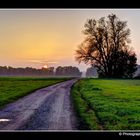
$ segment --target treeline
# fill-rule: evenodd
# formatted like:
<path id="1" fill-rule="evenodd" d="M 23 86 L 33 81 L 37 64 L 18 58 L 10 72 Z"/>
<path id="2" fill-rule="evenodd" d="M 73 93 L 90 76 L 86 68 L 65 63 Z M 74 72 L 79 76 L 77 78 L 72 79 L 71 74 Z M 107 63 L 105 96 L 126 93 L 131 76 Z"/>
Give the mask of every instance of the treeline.
<path id="1" fill-rule="evenodd" d="M 56 68 L 56 70 L 55 75 L 58 76 L 64 76 L 62 75 L 69 76 L 76 76 L 80 77 L 82 75 L 82 71 L 81 73 L 77 67 L 68 66 L 62 67 L 60 66 Z"/>
<path id="2" fill-rule="evenodd" d="M 81 73 L 77 67 L 67 66 L 62 67 L 60 66 L 55 69 L 54 67 L 48 67 L 47 69 L 45 68 L 38 69 L 30 67 L 22 68 L 15 68 L 8 66 L 0 66 L 0 76 L 44 76 L 48 77 L 57 76 L 69 76 L 80 77 L 82 73 Z"/>

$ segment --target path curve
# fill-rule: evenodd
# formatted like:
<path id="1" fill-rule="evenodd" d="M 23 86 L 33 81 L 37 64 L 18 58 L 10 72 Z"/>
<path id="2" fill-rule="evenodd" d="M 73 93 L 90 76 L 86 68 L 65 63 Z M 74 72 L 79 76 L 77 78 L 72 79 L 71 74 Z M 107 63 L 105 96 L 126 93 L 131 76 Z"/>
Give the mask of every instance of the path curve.
<path id="1" fill-rule="evenodd" d="M 67 81 L 50 86 L 36 91 L 20 99 L 13 103 L 8 104 L 7 106 L 0 111 L 0 120 L 5 119 L 5 121 L 0 121 L 0 130 L 76 130 L 78 126 L 77 119 L 75 116 L 75 112 L 74 112 L 70 97 L 70 91 L 71 87 L 77 80 L 78 79 L 73 79 Z"/>

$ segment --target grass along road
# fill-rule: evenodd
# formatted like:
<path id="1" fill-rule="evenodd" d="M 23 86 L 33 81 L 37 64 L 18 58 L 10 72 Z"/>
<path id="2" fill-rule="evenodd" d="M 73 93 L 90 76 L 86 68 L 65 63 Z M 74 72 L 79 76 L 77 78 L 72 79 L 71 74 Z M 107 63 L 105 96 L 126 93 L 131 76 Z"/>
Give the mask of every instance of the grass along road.
<path id="1" fill-rule="evenodd" d="M 18 99 L 19 98 L 20 98 L 38 89 L 55 84 L 69 79 L 71 78 L 33 78 L 25 77 L 27 78 L 21 77 L 1 77 L 0 80 L 0 108 L 1 108 L 5 105 Z"/>
<path id="2" fill-rule="evenodd" d="M 81 79 L 72 87 L 71 94 L 74 103 L 75 109 L 82 123 L 83 128 L 81 126 L 81 129 L 86 129 L 99 130 L 103 129 L 106 130 L 140 130 L 140 80 L 112 80 L 92 79 Z"/>

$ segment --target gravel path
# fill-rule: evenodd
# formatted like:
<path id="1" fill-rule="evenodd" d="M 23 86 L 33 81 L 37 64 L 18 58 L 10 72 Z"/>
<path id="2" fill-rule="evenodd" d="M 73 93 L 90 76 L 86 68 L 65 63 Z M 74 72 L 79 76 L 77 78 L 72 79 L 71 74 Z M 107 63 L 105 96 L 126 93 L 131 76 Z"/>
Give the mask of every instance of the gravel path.
<path id="1" fill-rule="evenodd" d="M 77 119 L 75 116 L 75 112 L 73 111 L 73 107 L 71 103 L 70 96 L 70 91 L 71 87 L 76 80 L 77 79 L 73 79 L 73 80 L 66 81 L 61 83 L 38 90 L 20 99 L 13 103 L 9 104 L 4 108 L 0 111 L 0 130 L 76 130 L 78 126 Z M 5 121 L 1 120 L 5 118 Z"/>

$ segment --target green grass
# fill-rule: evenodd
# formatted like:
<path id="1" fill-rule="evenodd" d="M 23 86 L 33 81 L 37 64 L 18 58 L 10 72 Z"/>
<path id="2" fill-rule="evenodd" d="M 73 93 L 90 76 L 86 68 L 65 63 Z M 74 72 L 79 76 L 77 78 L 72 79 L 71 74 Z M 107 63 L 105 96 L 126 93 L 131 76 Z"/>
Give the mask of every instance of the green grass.
<path id="1" fill-rule="evenodd" d="M 44 87 L 64 81 L 69 79 L 71 78 L 35 78 L 23 77 L 25 78 L 21 77 L 0 77 L 0 108 L 1 108 L 5 105 L 18 99 L 19 98 L 24 96 L 36 90 L 37 89 Z"/>
<path id="2" fill-rule="evenodd" d="M 113 80 L 93 79 L 80 79 L 72 88 L 72 97 L 76 111 L 80 119 L 87 129 L 97 130 L 101 129 L 106 130 L 140 130 L 140 80 Z"/>

